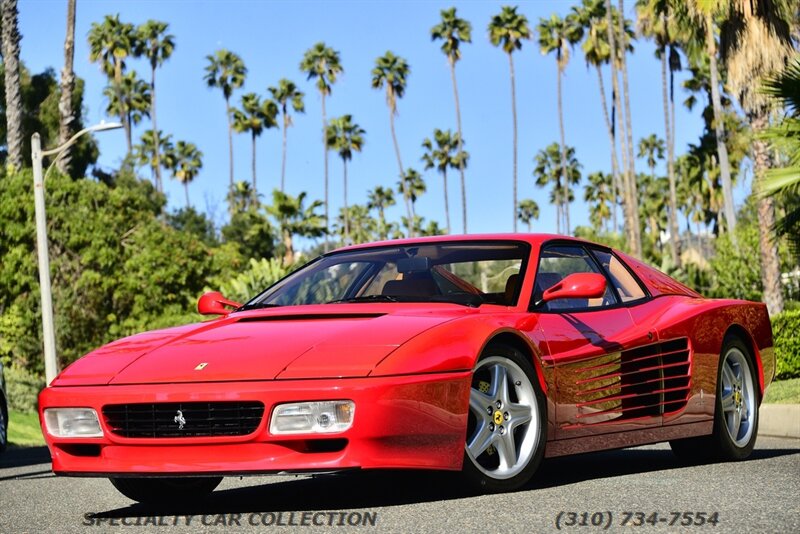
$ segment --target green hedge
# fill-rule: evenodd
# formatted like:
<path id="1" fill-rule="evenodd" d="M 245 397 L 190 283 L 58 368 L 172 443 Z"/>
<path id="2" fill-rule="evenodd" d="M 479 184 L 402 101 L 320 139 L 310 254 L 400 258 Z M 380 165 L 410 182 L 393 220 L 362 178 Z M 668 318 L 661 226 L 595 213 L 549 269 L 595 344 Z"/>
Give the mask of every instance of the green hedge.
<path id="1" fill-rule="evenodd" d="M 45 384 L 44 378 L 33 373 L 21 367 L 13 365 L 4 369 L 8 399 L 8 405 L 11 410 L 26 413 L 37 412 L 37 396 Z"/>
<path id="2" fill-rule="evenodd" d="M 777 370 L 776 379 L 781 380 L 800 377 L 800 310 L 793 310 L 776 315 L 771 319 L 774 338 L 774 342 L 777 361 Z"/>

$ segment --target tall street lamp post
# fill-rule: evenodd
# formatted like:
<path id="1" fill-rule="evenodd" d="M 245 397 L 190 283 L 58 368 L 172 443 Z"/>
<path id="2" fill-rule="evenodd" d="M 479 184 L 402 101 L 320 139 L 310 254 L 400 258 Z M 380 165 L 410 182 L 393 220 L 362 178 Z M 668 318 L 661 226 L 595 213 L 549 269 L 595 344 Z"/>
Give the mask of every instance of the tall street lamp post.
<path id="1" fill-rule="evenodd" d="M 45 372 L 48 386 L 57 374 L 57 364 L 55 346 L 55 336 L 52 303 L 45 205 L 44 186 L 44 180 L 63 153 L 83 135 L 91 132 L 115 129 L 123 127 L 120 123 L 102 123 L 82 129 L 62 145 L 49 150 L 41 150 L 40 134 L 36 133 L 32 134 L 32 159 L 38 260 L 41 301 Z M 55 156 L 43 177 L 42 168 L 43 158 L 47 156 Z"/>

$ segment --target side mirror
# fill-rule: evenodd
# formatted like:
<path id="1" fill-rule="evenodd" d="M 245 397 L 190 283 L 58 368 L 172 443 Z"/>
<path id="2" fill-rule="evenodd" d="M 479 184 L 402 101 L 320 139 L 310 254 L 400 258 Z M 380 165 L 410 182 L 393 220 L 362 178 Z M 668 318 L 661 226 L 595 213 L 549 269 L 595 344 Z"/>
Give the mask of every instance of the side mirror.
<path id="1" fill-rule="evenodd" d="M 211 291 L 205 293 L 199 298 L 197 306 L 198 313 L 202 315 L 228 315 L 232 310 L 226 308 L 226 306 L 236 309 L 242 305 L 236 302 L 225 299 L 221 293 L 217 291 Z"/>
<path id="2" fill-rule="evenodd" d="M 548 302 L 556 299 L 571 298 L 598 298 L 603 296 L 606 290 L 606 279 L 603 275 L 595 273 L 575 273 L 568 276 L 543 292 L 541 302 Z"/>

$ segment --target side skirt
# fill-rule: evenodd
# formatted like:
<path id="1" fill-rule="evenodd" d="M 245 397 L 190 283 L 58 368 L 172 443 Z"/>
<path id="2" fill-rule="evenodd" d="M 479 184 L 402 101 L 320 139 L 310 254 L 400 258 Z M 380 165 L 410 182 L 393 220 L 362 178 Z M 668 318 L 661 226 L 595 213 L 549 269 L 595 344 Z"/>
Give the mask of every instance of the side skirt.
<path id="1" fill-rule="evenodd" d="M 604 434 L 593 437 L 582 437 L 560 440 L 549 441 L 546 446 L 545 454 L 547 458 L 605 450 L 624 448 L 673 440 L 711 434 L 713 430 L 713 421 L 702 421 L 704 422 L 689 423 L 649 429 L 645 430 L 636 430 L 611 434 Z"/>

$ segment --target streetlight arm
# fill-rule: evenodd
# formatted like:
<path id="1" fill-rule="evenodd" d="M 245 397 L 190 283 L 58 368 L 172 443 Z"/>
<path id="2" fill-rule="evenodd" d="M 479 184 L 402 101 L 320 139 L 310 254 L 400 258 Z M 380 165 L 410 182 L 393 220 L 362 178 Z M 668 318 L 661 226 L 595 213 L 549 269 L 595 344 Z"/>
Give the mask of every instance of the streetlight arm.
<path id="1" fill-rule="evenodd" d="M 49 150 L 42 151 L 41 153 L 42 157 L 57 154 L 70 147 L 83 135 L 90 132 L 107 130 L 121 128 L 123 124 L 114 122 L 116 123 L 103 123 L 84 128 L 75 134 L 67 141 L 62 145 Z"/>

